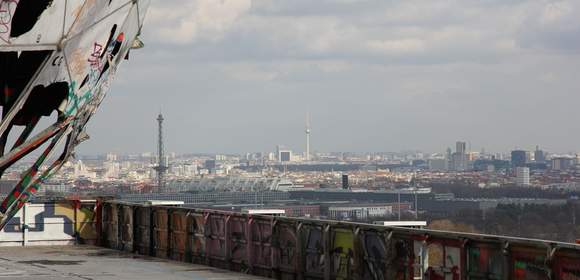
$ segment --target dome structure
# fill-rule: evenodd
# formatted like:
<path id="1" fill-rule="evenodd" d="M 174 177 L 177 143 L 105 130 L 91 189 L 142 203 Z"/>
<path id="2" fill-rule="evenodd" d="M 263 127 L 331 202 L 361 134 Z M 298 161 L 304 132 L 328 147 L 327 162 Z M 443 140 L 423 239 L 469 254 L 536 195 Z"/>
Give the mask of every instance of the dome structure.
<path id="1" fill-rule="evenodd" d="M 88 138 L 84 130 L 86 123 L 95 112 L 105 96 L 119 64 L 128 58 L 131 49 L 143 47 L 138 38 L 150 0 L 0 0 L 0 105 L 2 109 L 2 118 L 0 124 L 0 177 L 10 167 L 27 157 L 34 157 L 32 165 L 21 174 L 21 178 L 0 205 L 0 230 L 10 220 L 38 189 L 42 182 L 53 174 L 71 157 L 76 146 Z M 40 127 L 45 123 L 50 123 L 44 127 Z"/>

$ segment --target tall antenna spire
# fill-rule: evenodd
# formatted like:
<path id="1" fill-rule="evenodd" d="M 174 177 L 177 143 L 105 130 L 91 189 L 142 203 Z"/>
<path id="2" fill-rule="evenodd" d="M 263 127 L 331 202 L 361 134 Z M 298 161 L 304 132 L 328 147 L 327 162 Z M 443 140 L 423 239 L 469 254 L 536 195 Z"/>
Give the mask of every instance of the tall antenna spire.
<path id="1" fill-rule="evenodd" d="M 306 161 L 310 161 L 310 134 L 311 130 L 310 125 L 310 116 L 308 112 L 306 115 L 306 131 L 305 129 L 306 137 L 306 151 L 305 155 Z"/>
<path id="2" fill-rule="evenodd" d="M 154 168 L 157 172 L 157 181 L 159 190 L 165 189 L 165 175 L 167 168 L 168 170 L 167 164 L 164 153 L 163 132 L 163 123 L 164 119 L 161 113 L 157 117 L 158 125 L 158 165 Z"/>

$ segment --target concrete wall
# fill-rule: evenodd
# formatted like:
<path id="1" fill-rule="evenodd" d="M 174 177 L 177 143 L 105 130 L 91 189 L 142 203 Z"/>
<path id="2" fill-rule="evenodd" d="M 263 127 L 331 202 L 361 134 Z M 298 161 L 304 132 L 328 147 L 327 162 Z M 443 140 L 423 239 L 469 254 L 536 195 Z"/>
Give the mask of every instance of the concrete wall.
<path id="1" fill-rule="evenodd" d="M 0 246 L 54 245 L 67 245 L 81 243 L 87 243 L 92 244 L 96 243 L 97 235 L 95 208 L 96 202 L 62 201 L 60 202 L 34 203 L 27 203 L 19 213 L 11 219 L 4 229 L 0 233 Z"/>
<path id="2" fill-rule="evenodd" d="M 280 279 L 580 279 L 580 246 L 572 244 L 494 236 L 411 229 L 391 228 L 374 225 L 281 217 L 255 216 L 229 212 L 171 207 L 146 207 L 134 204 L 108 202 L 103 204 L 101 236 L 103 246 L 136 253 L 187 262 L 196 263 Z"/>

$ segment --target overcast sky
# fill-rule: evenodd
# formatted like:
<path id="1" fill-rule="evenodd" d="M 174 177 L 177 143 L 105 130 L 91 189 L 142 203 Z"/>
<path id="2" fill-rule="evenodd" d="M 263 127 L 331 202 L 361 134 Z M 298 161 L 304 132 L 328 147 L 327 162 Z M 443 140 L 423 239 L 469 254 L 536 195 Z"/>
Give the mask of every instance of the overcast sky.
<path id="1" fill-rule="evenodd" d="M 166 0 L 152 2 L 142 37 L 147 47 L 131 53 L 131 59 L 121 66 L 107 98 L 87 128 L 92 138 L 80 146 L 80 154 L 115 152 L 124 154 L 156 150 L 156 116 L 161 110 L 166 118 L 166 149 L 169 153 L 270 151 L 278 144 L 284 144 L 298 152 L 304 151 L 304 126 L 306 113 L 310 111 L 312 126 L 312 149 L 319 151 L 393 151 L 419 149 L 430 152 L 442 152 L 457 140 L 470 141 L 474 150 L 507 151 L 516 148 L 532 149 L 538 144 L 553 152 L 580 151 L 580 8 L 580 0 L 294 0 Z"/>

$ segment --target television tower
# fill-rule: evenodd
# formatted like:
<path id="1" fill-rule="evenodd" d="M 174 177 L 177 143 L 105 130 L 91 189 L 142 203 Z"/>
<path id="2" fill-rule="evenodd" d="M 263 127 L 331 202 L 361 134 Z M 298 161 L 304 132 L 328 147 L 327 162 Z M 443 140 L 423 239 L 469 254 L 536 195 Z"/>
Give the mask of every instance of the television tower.
<path id="1" fill-rule="evenodd" d="M 165 188 L 165 174 L 168 168 L 166 162 L 164 153 L 163 134 L 163 123 L 164 119 L 161 113 L 157 117 L 158 125 L 158 164 L 154 168 L 157 172 L 157 181 L 159 189 L 161 190 Z"/>
<path id="2" fill-rule="evenodd" d="M 305 154 L 306 161 L 310 161 L 310 131 L 311 133 L 310 124 L 310 118 L 308 113 L 307 112 L 306 119 L 306 131 L 305 129 L 306 137 L 306 156 Z"/>

